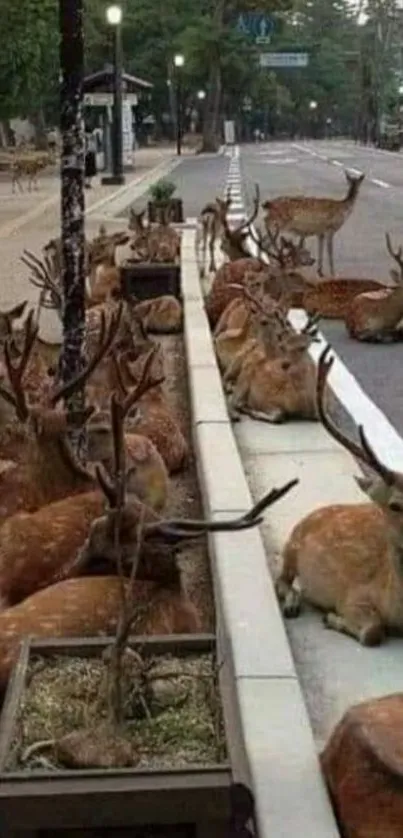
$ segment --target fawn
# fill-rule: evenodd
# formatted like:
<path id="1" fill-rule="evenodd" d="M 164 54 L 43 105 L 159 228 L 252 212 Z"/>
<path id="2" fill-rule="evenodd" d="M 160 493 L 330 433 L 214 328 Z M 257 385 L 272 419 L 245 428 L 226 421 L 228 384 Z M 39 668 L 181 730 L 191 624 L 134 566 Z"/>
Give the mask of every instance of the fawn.
<path id="1" fill-rule="evenodd" d="M 377 457 L 368 441 L 362 426 L 358 426 L 359 444 L 350 439 L 333 423 L 324 406 L 324 394 L 327 378 L 335 358 L 329 358 L 329 345 L 320 358 L 317 376 L 317 400 L 320 419 L 330 435 L 356 458 L 373 471 L 376 477 L 356 477 L 357 483 L 370 499 L 371 503 L 334 505 L 321 508 L 309 514 L 294 528 L 284 549 L 282 570 L 277 582 L 277 593 L 283 604 L 284 615 L 291 617 L 299 613 L 301 598 L 293 586 L 294 580 L 298 577 L 304 598 L 325 612 L 324 622 L 327 627 L 354 637 L 363 645 L 374 645 L 380 643 L 385 632 L 401 632 L 403 628 L 403 569 L 402 560 L 403 538 L 403 475 L 386 467 Z"/>
<path id="2" fill-rule="evenodd" d="M 41 154 L 43 155 L 30 156 L 26 155 L 22 156 L 16 156 L 12 162 L 10 168 L 12 188 L 13 195 L 17 184 L 20 192 L 23 192 L 22 178 L 26 176 L 28 185 L 28 192 L 32 191 L 32 187 L 39 189 L 38 175 L 46 169 L 51 164 L 52 160 L 50 154 Z"/>
<path id="3" fill-rule="evenodd" d="M 388 343 L 403 339 L 403 329 L 401 323 L 403 316 L 403 248 L 399 247 L 397 251 L 393 250 L 389 233 L 386 238 L 388 252 L 398 265 L 399 272 L 392 270 L 391 275 L 395 284 L 393 288 L 385 288 L 358 294 L 352 299 L 345 315 L 345 323 L 349 335 L 357 340 L 378 343 Z"/>
<path id="4" fill-rule="evenodd" d="M 226 200 L 216 197 L 215 202 L 207 204 L 202 210 L 199 217 L 196 235 L 196 252 L 199 263 L 200 278 L 205 277 L 206 253 L 208 244 L 210 257 L 209 270 L 210 273 L 216 271 L 215 254 L 215 245 L 219 238 L 223 230 L 223 225 L 232 202 L 230 191 L 228 190 Z M 200 248 L 201 250 L 201 265 L 200 262 Z"/>
<path id="5" fill-rule="evenodd" d="M 265 201 L 261 206 L 266 211 L 265 224 L 268 231 L 275 227 L 281 230 L 300 236 L 301 242 L 307 237 L 315 235 L 318 239 L 318 274 L 323 274 L 323 266 L 324 244 L 326 240 L 330 272 L 334 277 L 333 239 L 336 233 L 348 219 L 354 208 L 365 175 L 354 176 L 346 170 L 345 175 L 348 185 L 347 193 L 343 199 L 335 199 L 301 196 L 287 196 Z"/>

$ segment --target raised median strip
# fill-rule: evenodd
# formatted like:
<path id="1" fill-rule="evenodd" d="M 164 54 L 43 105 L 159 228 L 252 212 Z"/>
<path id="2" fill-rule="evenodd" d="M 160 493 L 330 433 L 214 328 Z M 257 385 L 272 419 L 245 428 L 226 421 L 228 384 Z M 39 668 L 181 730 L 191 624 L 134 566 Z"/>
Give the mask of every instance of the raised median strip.
<path id="1" fill-rule="evenodd" d="M 234 675 L 234 713 L 240 725 L 245 756 L 245 776 L 239 778 L 250 783 L 255 796 L 257 823 L 260 838 L 300 835 L 312 838 L 336 838 L 339 834 L 320 769 L 314 740 L 268 565 L 261 533 L 256 530 L 239 533 L 212 534 L 210 538 L 217 617 L 217 633 L 221 641 L 222 653 L 230 656 Z M 203 304 L 203 298 L 195 258 L 195 230 L 184 230 L 182 245 L 182 279 L 186 345 L 192 416 L 192 428 L 205 511 L 209 516 L 220 517 L 250 509 L 251 493 L 227 411 L 212 339 Z M 293 462 L 289 472 L 269 471 L 270 483 L 265 482 L 264 491 L 283 484 L 290 477 L 300 477 L 298 462 Z M 270 518 L 270 528 L 275 528 L 277 518 L 293 507 L 295 493 L 305 492 L 301 485 L 275 507 Z M 295 438 L 295 427 L 289 426 L 288 435 Z M 346 474 L 346 485 L 352 478 Z"/>

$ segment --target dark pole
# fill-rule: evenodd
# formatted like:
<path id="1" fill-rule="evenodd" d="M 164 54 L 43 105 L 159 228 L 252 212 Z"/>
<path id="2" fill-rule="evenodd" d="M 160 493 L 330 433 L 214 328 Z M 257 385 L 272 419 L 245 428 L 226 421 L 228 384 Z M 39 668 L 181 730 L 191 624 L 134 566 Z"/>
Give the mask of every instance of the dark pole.
<path id="1" fill-rule="evenodd" d="M 113 25 L 113 44 L 113 113 L 112 136 L 112 174 L 102 178 L 102 183 L 108 185 L 122 185 L 126 182 L 123 172 L 123 154 L 122 131 L 122 105 L 123 101 L 122 80 L 122 54 L 121 23 Z"/>
<path id="2" fill-rule="evenodd" d="M 182 95 L 181 74 L 180 67 L 176 67 L 176 92 L 177 116 L 176 120 L 177 126 L 177 155 L 180 156 L 181 154 L 182 132 Z"/>
<path id="3" fill-rule="evenodd" d="M 59 378 L 65 383 L 81 371 L 84 362 L 83 353 L 83 342 L 85 326 L 85 276 L 84 253 L 85 248 L 84 203 L 84 127 L 82 115 L 83 74 L 84 60 L 83 17 L 83 0 L 59 0 L 60 52 L 61 83 L 60 94 L 60 125 L 62 141 L 61 164 L 61 216 L 63 311 L 62 315 L 63 343 L 59 361 Z M 85 397 L 82 392 L 70 400 L 67 408 L 77 410 L 83 407 Z M 80 438 L 75 440 L 79 454 L 83 451 L 80 441 L 86 436 L 81 434 Z"/>

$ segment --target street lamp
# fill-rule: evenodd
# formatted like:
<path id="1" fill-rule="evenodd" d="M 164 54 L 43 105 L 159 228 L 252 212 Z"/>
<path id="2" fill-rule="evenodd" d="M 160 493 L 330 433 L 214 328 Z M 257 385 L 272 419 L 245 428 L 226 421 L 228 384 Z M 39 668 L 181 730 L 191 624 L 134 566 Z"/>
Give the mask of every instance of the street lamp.
<path id="1" fill-rule="evenodd" d="M 317 109 L 318 105 L 318 104 L 315 100 L 311 100 L 309 104 L 309 106 L 310 110 L 314 111 Z"/>
<path id="2" fill-rule="evenodd" d="M 174 57 L 174 65 L 176 69 L 176 114 L 177 144 L 177 155 L 181 156 L 182 130 L 182 103 L 181 101 L 182 97 L 181 70 L 184 66 L 185 60 L 183 54 L 176 54 Z"/>
<path id="3" fill-rule="evenodd" d="M 123 97 L 122 84 L 122 57 L 121 34 L 122 10 L 119 5 L 110 5 L 106 10 L 106 17 L 108 24 L 112 27 L 113 31 L 114 46 L 113 51 L 113 121 L 112 144 L 112 175 L 102 178 L 102 183 L 109 185 L 122 185 L 126 182 L 123 173 L 122 121 L 122 101 Z"/>
<path id="4" fill-rule="evenodd" d="M 203 90 L 199 90 L 197 94 L 197 98 L 201 101 L 203 101 L 206 97 L 206 92 Z"/>

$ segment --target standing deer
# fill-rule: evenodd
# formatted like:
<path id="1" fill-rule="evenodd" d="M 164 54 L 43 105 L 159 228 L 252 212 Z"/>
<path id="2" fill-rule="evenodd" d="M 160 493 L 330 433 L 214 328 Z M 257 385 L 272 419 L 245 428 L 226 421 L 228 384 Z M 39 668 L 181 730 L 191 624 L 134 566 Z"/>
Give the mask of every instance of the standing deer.
<path id="1" fill-rule="evenodd" d="M 313 236 L 318 237 L 318 274 L 323 275 L 324 242 L 326 241 L 330 272 L 334 276 L 333 239 L 338 230 L 342 227 L 353 211 L 365 173 L 356 177 L 345 170 L 345 175 L 348 185 L 348 189 L 344 198 L 340 200 L 327 198 L 300 196 L 285 196 L 265 201 L 261 206 L 266 211 L 265 224 L 268 231 L 274 228 L 299 236 L 302 244 L 306 237 Z"/>
<path id="2" fill-rule="evenodd" d="M 358 485 L 369 497 L 371 503 L 330 505 L 309 513 L 293 530 L 283 552 L 283 567 L 277 582 L 277 591 L 285 615 L 289 617 L 298 616 L 302 595 L 292 586 L 297 577 L 304 598 L 325 612 L 324 622 L 327 627 L 354 637 L 363 645 L 380 644 L 385 632 L 402 634 L 403 627 L 403 475 L 390 469 L 379 460 L 368 441 L 362 426 L 358 426 L 359 444 L 347 437 L 331 420 L 324 405 L 325 385 L 335 358 L 329 358 L 329 345 L 320 358 L 317 376 L 317 397 L 319 416 L 325 428 L 331 436 L 361 462 L 373 471 L 376 477 L 356 477 Z"/>
<path id="3" fill-rule="evenodd" d="M 401 323 L 403 316 L 403 248 L 399 247 L 397 251 L 393 250 L 389 234 L 386 234 L 386 242 L 388 251 L 399 267 L 399 272 L 391 269 L 391 276 L 395 284 L 393 288 L 384 287 L 383 289 L 361 293 L 353 298 L 345 314 L 345 323 L 349 335 L 357 340 L 378 343 L 388 343 L 403 339 L 403 327 Z"/>
<path id="4" fill-rule="evenodd" d="M 200 276 L 204 277 L 205 273 L 206 253 L 208 243 L 210 257 L 209 272 L 216 272 L 215 253 L 215 245 L 218 240 L 223 229 L 223 223 L 225 219 L 232 202 L 230 190 L 228 190 L 226 199 L 216 198 L 214 203 L 207 204 L 202 210 L 200 214 L 196 236 L 196 254 L 200 257 L 200 246 L 202 249 L 202 259 L 200 269 Z"/>

